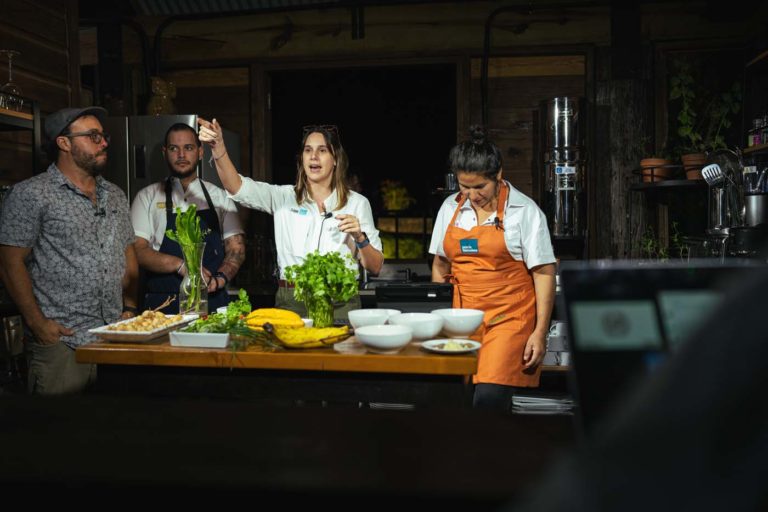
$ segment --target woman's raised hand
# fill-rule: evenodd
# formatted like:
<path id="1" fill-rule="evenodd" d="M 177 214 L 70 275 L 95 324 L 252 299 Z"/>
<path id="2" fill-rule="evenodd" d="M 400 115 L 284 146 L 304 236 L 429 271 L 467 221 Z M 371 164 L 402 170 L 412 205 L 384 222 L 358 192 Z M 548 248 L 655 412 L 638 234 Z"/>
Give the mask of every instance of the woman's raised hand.
<path id="1" fill-rule="evenodd" d="M 211 121 L 208 121 L 202 118 L 198 118 L 199 130 L 199 137 L 202 142 L 209 144 L 213 155 L 214 159 L 218 159 L 226 154 L 226 149 L 223 136 L 223 130 L 215 118 Z"/>
<path id="2" fill-rule="evenodd" d="M 361 228 L 359 221 L 355 216 L 347 214 L 338 214 L 335 218 L 340 221 L 338 226 L 340 231 L 350 235 L 357 241 L 362 235 Z"/>

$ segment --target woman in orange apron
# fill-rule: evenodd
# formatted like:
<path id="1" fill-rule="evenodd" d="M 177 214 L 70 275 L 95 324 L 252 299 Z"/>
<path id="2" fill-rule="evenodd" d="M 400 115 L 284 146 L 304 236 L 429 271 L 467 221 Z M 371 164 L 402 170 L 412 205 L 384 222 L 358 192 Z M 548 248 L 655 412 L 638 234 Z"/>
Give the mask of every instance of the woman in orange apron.
<path id="1" fill-rule="evenodd" d="M 460 144 L 451 150 L 449 160 L 451 169 L 457 176 L 461 192 L 445 199 L 436 220 L 430 250 L 435 256 L 432 269 L 433 282 L 451 282 L 454 286 L 453 307 L 484 310 L 484 322 L 473 337 L 482 342 L 475 381 L 474 406 L 508 410 L 516 387 L 538 387 L 541 363 L 546 349 L 545 337 L 547 332 L 554 299 L 554 256 L 544 215 L 535 203 L 502 179 L 501 154 L 497 146 L 486 140 L 482 128 L 472 127 L 473 140 Z"/>

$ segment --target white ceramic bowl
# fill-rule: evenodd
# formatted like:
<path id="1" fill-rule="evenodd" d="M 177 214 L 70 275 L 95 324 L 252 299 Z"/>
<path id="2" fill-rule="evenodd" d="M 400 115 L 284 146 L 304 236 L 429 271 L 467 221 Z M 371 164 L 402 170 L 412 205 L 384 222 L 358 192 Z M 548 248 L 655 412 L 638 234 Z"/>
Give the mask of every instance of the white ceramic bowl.
<path id="1" fill-rule="evenodd" d="M 383 311 L 387 311 L 389 319 L 391 319 L 392 316 L 399 314 L 401 314 L 401 311 L 396 309 L 394 309 L 378 308 Z"/>
<path id="2" fill-rule="evenodd" d="M 303 323 L 304 321 L 304 326 L 307 327 L 313 327 L 313 319 L 309 318 L 302 318 Z"/>
<path id="3" fill-rule="evenodd" d="M 454 308 L 448 309 L 438 309 L 431 312 L 438 315 L 444 319 L 443 332 L 447 337 L 454 338 L 466 338 L 473 334 L 482 323 L 484 314 L 483 310 Z"/>
<path id="4" fill-rule="evenodd" d="M 382 325 L 386 323 L 390 315 L 387 309 L 382 309 L 371 308 L 367 309 L 359 309 L 348 311 L 348 318 L 351 324 L 355 329 L 370 325 Z"/>
<path id="5" fill-rule="evenodd" d="M 444 321 L 442 317 L 433 313 L 417 312 L 394 314 L 389 320 L 390 323 L 396 325 L 405 325 L 413 328 L 413 338 L 419 340 L 426 340 L 434 338 L 440 331 L 443 327 Z"/>
<path id="6" fill-rule="evenodd" d="M 402 325 L 369 325 L 355 329 L 355 337 L 371 351 L 381 353 L 396 353 L 408 344 L 411 340 L 413 335 L 413 331 L 410 327 Z"/>

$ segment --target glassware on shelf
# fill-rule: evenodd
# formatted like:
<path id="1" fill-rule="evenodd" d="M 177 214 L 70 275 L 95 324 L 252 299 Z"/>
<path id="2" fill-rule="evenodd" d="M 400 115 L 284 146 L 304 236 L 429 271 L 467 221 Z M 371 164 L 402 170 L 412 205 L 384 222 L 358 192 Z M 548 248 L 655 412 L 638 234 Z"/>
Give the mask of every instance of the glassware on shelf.
<path id="1" fill-rule="evenodd" d="M 4 54 L 8 60 L 8 80 L 0 89 L 0 107 L 16 111 L 21 111 L 24 104 L 24 100 L 21 96 L 22 92 L 18 85 L 13 82 L 13 58 L 21 53 L 17 50 L 0 49 L 0 54 Z"/>

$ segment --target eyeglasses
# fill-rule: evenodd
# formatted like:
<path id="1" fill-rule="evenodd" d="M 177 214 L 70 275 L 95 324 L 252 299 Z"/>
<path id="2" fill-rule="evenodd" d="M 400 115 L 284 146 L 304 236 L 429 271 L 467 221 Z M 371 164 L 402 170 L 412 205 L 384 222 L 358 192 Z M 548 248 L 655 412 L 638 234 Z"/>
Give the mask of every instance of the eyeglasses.
<path id="1" fill-rule="evenodd" d="M 317 132 L 326 131 L 338 135 L 338 127 L 335 125 L 307 125 L 303 127 L 303 136 L 313 132 Z"/>
<path id="2" fill-rule="evenodd" d="M 110 140 L 110 136 L 108 134 L 96 131 L 88 131 L 84 132 L 79 132 L 61 135 L 68 138 L 88 136 L 94 144 L 100 144 L 104 139 L 109 144 Z"/>

